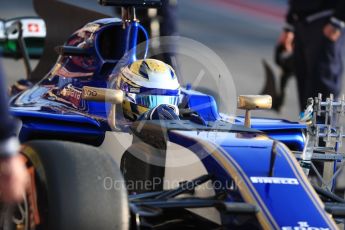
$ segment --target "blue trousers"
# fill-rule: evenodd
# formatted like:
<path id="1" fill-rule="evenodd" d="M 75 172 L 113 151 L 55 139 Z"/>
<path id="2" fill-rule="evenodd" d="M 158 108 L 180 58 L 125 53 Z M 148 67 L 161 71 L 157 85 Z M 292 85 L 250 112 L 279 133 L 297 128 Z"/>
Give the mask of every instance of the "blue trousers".
<path id="1" fill-rule="evenodd" d="M 332 93 L 337 99 L 340 95 L 341 91 L 343 68 L 343 57 L 345 42 L 345 30 L 343 30 L 340 39 L 334 42 L 324 36 L 323 31 L 324 26 L 329 22 L 329 18 L 323 18 L 310 23 L 304 22 L 298 22 L 295 26 L 295 38 L 294 57 L 298 87 L 300 108 L 302 112 L 305 108 L 308 97 L 317 97 L 318 93 L 322 93 L 324 99 Z"/>

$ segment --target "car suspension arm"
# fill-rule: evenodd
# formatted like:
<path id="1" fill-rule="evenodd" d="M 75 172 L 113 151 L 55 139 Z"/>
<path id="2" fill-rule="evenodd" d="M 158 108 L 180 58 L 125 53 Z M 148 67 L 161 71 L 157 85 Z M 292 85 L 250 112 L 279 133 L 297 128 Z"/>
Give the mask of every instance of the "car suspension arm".
<path id="1" fill-rule="evenodd" d="M 194 189 L 198 186 L 204 183 L 205 183 L 211 179 L 212 179 L 212 175 L 208 174 L 199 177 L 191 181 L 182 182 L 178 188 L 163 192 L 159 195 L 154 198 L 159 199 L 167 199 L 172 198 L 184 193 L 188 193 L 194 192 Z"/>
<path id="2" fill-rule="evenodd" d="M 228 213 L 235 214 L 256 214 L 259 210 L 257 206 L 250 204 L 239 202 L 227 202 L 219 200 L 202 199 L 198 198 L 194 198 L 192 199 L 182 199 L 160 200 L 154 200 L 156 199 L 140 201 L 132 202 L 137 206 L 147 206 L 156 208 L 167 209 L 175 209 L 198 208 L 203 208 L 214 207 L 221 211 Z"/>

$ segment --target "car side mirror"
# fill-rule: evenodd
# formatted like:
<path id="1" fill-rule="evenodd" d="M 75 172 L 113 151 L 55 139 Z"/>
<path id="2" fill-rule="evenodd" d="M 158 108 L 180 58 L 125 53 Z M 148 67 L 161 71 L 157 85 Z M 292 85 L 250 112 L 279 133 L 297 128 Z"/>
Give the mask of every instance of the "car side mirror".
<path id="1" fill-rule="evenodd" d="M 124 94 L 122 90 L 111 89 L 103 88 L 98 88 L 94 87 L 84 86 L 82 92 L 82 98 L 87 101 L 104 102 L 108 102 L 112 104 L 111 107 L 111 111 L 109 112 L 108 119 L 108 123 L 110 127 L 114 130 L 117 130 L 116 125 L 116 105 L 122 103 L 124 98 Z"/>
<path id="2" fill-rule="evenodd" d="M 272 97 L 269 95 L 241 95 L 238 97 L 237 108 L 241 109 L 246 111 L 245 118 L 245 126 L 249 128 L 251 127 L 251 123 L 250 119 L 251 119 L 250 111 L 253 110 L 262 110 L 271 109 L 272 105 Z"/>
<path id="3" fill-rule="evenodd" d="M 104 102 L 108 102 L 112 104 L 120 104 L 123 102 L 124 94 L 122 90 L 111 89 L 103 88 L 98 88 L 94 87 L 84 86 L 82 92 L 82 98 L 85 100 L 89 101 Z"/>

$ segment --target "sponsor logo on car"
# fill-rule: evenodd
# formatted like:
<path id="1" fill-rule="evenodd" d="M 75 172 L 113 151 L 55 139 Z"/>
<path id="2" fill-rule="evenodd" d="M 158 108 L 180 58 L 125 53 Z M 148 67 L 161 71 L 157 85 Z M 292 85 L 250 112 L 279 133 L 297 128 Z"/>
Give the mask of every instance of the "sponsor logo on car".
<path id="1" fill-rule="evenodd" d="M 70 84 L 69 84 L 61 91 L 60 95 L 65 99 L 71 102 L 74 106 L 74 107 L 78 107 L 80 104 L 82 92 L 81 90 L 74 87 Z"/>
<path id="2" fill-rule="evenodd" d="M 280 229 L 285 230 L 329 230 L 329 228 L 325 227 L 315 227 L 309 226 L 308 222 L 304 221 L 297 222 L 298 226 L 284 226 Z"/>
<path id="3" fill-rule="evenodd" d="M 40 30 L 40 28 L 38 24 L 36 23 L 28 23 L 28 31 L 31 32 L 39 32 Z"/>
<path id="4" fill-rule="evenodd" d="M 299 185 L 299 183 L 297 179 L 295 178 L 291 178 L 273 177 L 250 177 L 252 183 L 259 184 L 278 184 L 295 185 Z"/>
<path id="5" fill-rule="evenodd" d="M 85 107 L 84 103 L 80 103 L 82 102 L 82 93 L 81 89 L 75 87 L 71 84 L 67 84 L 64 88 L 60 89 L 57 87 L 55 87 L 49 90 L 44 96 L 46 98 L 50 100 L 57 101 L 71 106 L 75 108 L 84 109 Z"/>

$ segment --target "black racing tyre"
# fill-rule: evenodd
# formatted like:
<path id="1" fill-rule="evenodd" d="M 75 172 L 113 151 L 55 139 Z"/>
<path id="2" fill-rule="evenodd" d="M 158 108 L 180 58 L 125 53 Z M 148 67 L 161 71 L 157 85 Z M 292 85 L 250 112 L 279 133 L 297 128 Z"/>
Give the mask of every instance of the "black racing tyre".
<path id="1" fill-rule="evenodd" d="M 28 160 L 28 167 L 33 166 L 34 170 L 34 180 L 36 190 L 37 202 L 36 206 L 38 211 L 40 222 L 34 229 L 51 230 L 93 230 L 97 229 L 106 230 L 128 230 L 130 217 L 127 193 L 125 187 L 121 172 L 119 168 L 109 155 L 102 150 L 91 146 L 76 143 L 57 141 L 32 141 L 25 144 L 22 149 L 22 153 Z M 34 213 L 29 213 L 29 225 L 32 225 L 34 221 Z M 28 202 L 29 210 L 33 210 L 32 202 Z"/>

